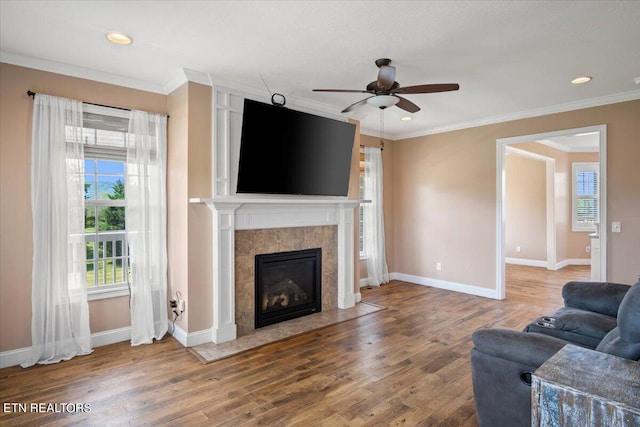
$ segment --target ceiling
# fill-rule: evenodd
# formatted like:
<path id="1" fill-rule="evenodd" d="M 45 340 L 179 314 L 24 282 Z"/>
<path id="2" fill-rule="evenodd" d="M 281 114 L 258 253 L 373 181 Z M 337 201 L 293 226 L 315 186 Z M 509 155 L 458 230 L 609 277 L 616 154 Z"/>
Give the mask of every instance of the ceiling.
<path id="1" fill-rule="evenodd" d="M 600 148 L 600 135 L 598 131 L 591 131 L 593 132 L 580 133 L 573 135 L 558 136 L 551 138 L 536 141 L 538 142 L 566 152 L 598 152 Z"/>
<path id="2" fill-rule="evenodd" d="M 396 79 L 402 86 L 435 83 L 460 83 L 460 91 L 405 96 L 422 108 L 413 115 L 394 107 L 384 110 L 384 137 L 395 139 L 639 98 L 640 86 L 633 79 L 640 76 L 640 1 L 591 1 L 587 2 L 489 1 L 341 1 L 241 1 L 0 1 L 0 57 L 1 61 L 165 93 L 184 69 L 208 74 L 213 82 L 234 85 L 268 97 L 268 90 L 286 95 L 289 106 L 308 105 L 337 117 L 344 108 L 366 96 L 359 93 L 316 93 L 313 88 L 362 89 L 377 77 L 376 58 L 389 57 L 397 68 Z M 367 105 L 345 116 L 359 119 L 364 133 L 379 136 L 381 126 L 380 110 Z M 134 44 L 120 47 L 106 41 L 105 32 L 117 30 L 132 36 Z M 591 83 L 573 86 L 569 80 L 582 75 L 593 76 Z M 400 121 L 402 116 L 414 116 L 412 121 Z"/>

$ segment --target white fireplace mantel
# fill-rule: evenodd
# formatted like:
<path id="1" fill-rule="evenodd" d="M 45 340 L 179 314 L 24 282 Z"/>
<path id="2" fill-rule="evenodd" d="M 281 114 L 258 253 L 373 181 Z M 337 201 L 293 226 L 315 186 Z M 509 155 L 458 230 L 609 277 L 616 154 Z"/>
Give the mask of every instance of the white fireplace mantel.
<path id="1" fill-rule="evenodd" d="M 213 315 L 212 342 L 219 343 L 235 340 L 237 336 L 235 317 L 235 230 L 239 230 L 334 225 L 338 226 L 337 268 L 338 294 L 338 308 L 343 309 L 355 306 L 354 281 L 354 219 L 353 210 L 361 201 L 337 197 L 333 198 L 317 197 L 310 198 L 293 196 L 256 197 L 232 196 L 209 198 L 191 198 L 188 202 L 205 204 L 213 213 Z"/>

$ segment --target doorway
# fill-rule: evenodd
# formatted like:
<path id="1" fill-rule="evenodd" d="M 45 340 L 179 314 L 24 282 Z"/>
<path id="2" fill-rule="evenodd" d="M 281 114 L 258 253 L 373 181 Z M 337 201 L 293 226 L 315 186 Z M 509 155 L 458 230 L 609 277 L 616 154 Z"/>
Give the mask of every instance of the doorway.
<path id="1" fill-rule="evenodd" d="M 599 163 L 599 214 L 598 221 L 602 226 L 599 235 L 599 242 L 600 250 L 598 258 L 600 270 L 598 280 L 606 281 L 606 138 L 606 125 L 589 127 L 563 130 L 545 133 L 519 136 L 501 139 L 497 139 L 497 210 L 496 233 L 497 238 L 496 259 L 497 298 L 504 299 L 506 294 L 505 283 L 505 259 L 507 252 L 505 245 L 506 231 L 506 160 L 508 152 L 523 154 L 517 146 L 523 147 L 536 142 L 552 146 L 554 142 L 572 140 L 577 141 L 579 137 L 584 136 L 583 140 L 595 138 L 596 147 Z M 571 180 L 571 167 L 567 173 L 555 174 L 553 161 L 549 157 L 538 155 L 537 159 L 546 162 L 546 178 L 547 191 L 546 216 L 547 220 L 546 233 L 546 259 L 544 263 L 548 270 L 554 270 L 563 267 L 567 262 L 565 254 L 560 255 L 566 259 L 556 259 L 556 252 L 557 244 L 555 233 L 556 226 L 554 202 L 553 197 L 556 177 L 560 180 Z"/>

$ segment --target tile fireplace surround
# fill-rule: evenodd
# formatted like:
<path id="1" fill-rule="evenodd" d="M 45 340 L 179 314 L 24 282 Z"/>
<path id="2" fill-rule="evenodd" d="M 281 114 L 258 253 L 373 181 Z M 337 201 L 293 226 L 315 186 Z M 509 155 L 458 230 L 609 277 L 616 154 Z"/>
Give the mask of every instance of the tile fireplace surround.
<path id="1" fill-rule="evenodd" d="M 235 315 L 238 337 L 246 335 L 254 330 L 255 322 L 255 255 L 261 255 L 318 248 L 322 249 L 321 280 L 321 305 L 322 311 L 337 308 L 337 283 L 336 270 L 337 260 L 336 253 L 337 243 L 336 226 L 316 226 L 312 227 L 281 228 L 252 230 L 235 230 Z"/>
<path id="2" fill-rule="evenodd" d="M 246 277 L 253 268 L 253 255 L 260 253 L 271 253 L 315 247 L 323 248 L 323 310 L 334 308 L 345 309 L 355 306 L 354 279 L 355 258 L 354 253 L 354 209 L 360 201 L 342 198 L 258 197 L 229 196 L 208 199 L 204 198 L 190 199 L 190 203 L 205 203 L 213 213 L 213 321 L 211 342 L 218 343 L 230 341 L 253 330 L 253 314 L 248 314 L 247 303 L 253 304 L 253 275 Z M 248 293 L 248 282 L 252 288 Z"/>

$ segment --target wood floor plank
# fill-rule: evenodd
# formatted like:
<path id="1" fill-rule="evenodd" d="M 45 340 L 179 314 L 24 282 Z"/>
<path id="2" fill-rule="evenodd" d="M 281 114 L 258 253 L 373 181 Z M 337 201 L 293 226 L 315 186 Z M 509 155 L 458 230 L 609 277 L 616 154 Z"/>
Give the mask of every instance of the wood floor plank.
<path id="1" fill-rule="evenodd" d="M 255 425 L 320 426 L 402 425 L 411 426 L 477 426 L 469 363 L 472 331 L 484 327 L 522 328 L 535 317 L 550 313 L 562 305 L 561 287 L 568 280 L 589 280 L 589 267 L 573 266 L 555 272 L 533 267 L 507 266 L 507 300 L 499 301 L 397 281 L 378 288 L 362 289 L 362 300 L 388 307 L 383 311 L 301 335 L 206 365 L 204 365 L 170 336 L 152 345 L 135 347 L 122 343 L 96 348 L 93 354 L 54 365 L 37 366 L 27 369 L 13 367 L 0 370 L 0 389 L 3 403 L 52 403 L 75 402 L 91 404 L 91 413 L 46 413 L 3 411 L 0 415 L 0 424 L 9 426 L 133 426 L 137 425 L 216 426 L 251 426 Z"/>

